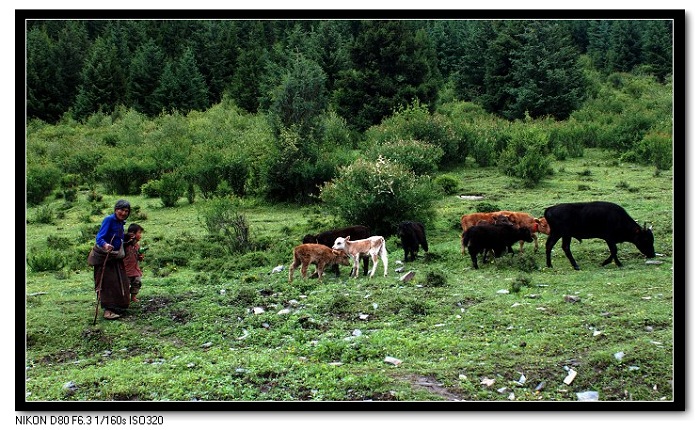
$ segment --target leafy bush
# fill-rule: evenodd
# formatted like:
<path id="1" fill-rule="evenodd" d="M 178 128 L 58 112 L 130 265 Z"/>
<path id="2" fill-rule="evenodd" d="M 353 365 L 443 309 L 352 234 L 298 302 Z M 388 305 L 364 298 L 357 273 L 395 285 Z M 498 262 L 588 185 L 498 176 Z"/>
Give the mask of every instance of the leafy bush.
<path id="1" fill-rule="evenodd" d="M 465 157 L 466 153 L 460 153 L 460 147 L 457 136 L 448 118 L 439 114 L 431 115 L 427 107 L 415 100 L 412 104 L 403 108 L 384 120 L 380 125 L 374 126 L 367 130 L 366 139 L 373 144 L 399 140 L 417 140 L 443 150 L 439 161 L 440 166 L 447 166 L 455 163 Z"/>
<path id="2" fill-rule="evenodd" d="M 638 151 L 639 157 L 638 161 L 644 164 L 651 164 L 660 170 L 667 170 L 672 168 L 673 164 L 673 144 L 672 135 L 659 132 L 651 132 L 646 134 L 638 146 Z"/>
<path id="3" fill-rule="evenodd" d="M 152 198 L 159 197 L 165 207 L 174 207 L 179 199 L 184 193 L 187 185 L 185 181 L 183 181 L 182 175 L 176 172 L 170 172 L 162 175 L 160 179 L 151 180 L 141 186 L 141 193 Z"/>
<path id="4" fill-rule="evenodd" d="M 61 172 L 57 167 L 52 164 L 37 164 L 29 163 L 27 167 L 26 178 L 26 192 L 27 204 L 34 205 L 40 204 L 47 196 L 49 196 L 59 183 L 61 176 Z"/>
<path id="5" fill-rule="evenodd" d="M 55 214 L 53 209 L 47 205 L 43 205 L 45 206 L 38 207 L 35 214 L 33 221 L 39 224 L 53 224 Z"/>
<path id="6" fill-rule="evenodd" d="M 435 172 L 438 168 L 438 163 L 443 154 L 442 149 L 433 146 L 420 141 L 399 139 L 374 145 L 367 153 L 367 158 L 374 159 L 381 157 L 401 163 L 417 175 L 429 174 Z"/>
<path id="7" fill-rule="evenodd" d="M 480 212 L 485 213 L 492 212 L 496 212 L 501 210 L 499 207 L 491 203 L 485 202 L 480 202 L 475 205 L 475 212 Z"/>
<path id="8" fill-rule="evenodd" d="M 227 250 L 232 253 L 241 252 L 250 248 L 250 228 L 247 220 L 244 215 L 238 213 L 237 206 L 233 200 L 229 198 L 214 198 L 200 210 L 200 218 L 210 236 L 214 237 L 220 240 Z"/>
<path id="9" fill-rule="evenodd" d="M 34 252 L 28 257 L 27 262 L 28 266 L 35 272 L 48 272 L 61 270 L 65 264 L 64 258 L 61 254 L 50 249 L 45 248 Z"/>
<path id="10" fill-rule="evenodd" d="M 379 157 L 374 163 L 359 159 L 349 166 L 342 168 L 339 177 L 323 186 L 320 197 L 333 214 L 349 224 L 362 224 L 381 235 L 391 235 L 395 230 L 394 226 L 403 220 L 410 219 L 428 224 L 434 217 L 432 203 L 439 197 L 430 181 L 426 176 L 419 177 L 398 163 Z"/>
<path id="11" fill-rule="evenodd" d="M 532 186 L 537 184 L 546 176 L 552 173 L 551 162 L 551 155 L 548 154 L 547 147 L 548 138 L 546 134 L 537 128 L 527 128 L 515 132 L 506 148 L 501 154 L 499 160 L 499 167 L 504 174 L 521 179 L 525 186 Z"/>
<path id="12" fill-rule="evenodd" d="M 97 167 L 96 174 L 108 193 L 122 195 L 131 195 L 138 194 L 141 190 L 142 185 L 147 183 L 151 179 L 155 178 L 157 174 L 157 167 L 148 160 L 142 161 L 142 160 L 113 156 L 111 157 L 105 157 L 102 164 Z"/>
<path id="13" fill-rule="evenodd" d="M 442 190 L 445 195 L 450 195 L 456 193 L 459 185 L 458 181 L 454 177 L 447 175 L 441 175 L 436 177 L 434 181 L 435 185 Z"/>

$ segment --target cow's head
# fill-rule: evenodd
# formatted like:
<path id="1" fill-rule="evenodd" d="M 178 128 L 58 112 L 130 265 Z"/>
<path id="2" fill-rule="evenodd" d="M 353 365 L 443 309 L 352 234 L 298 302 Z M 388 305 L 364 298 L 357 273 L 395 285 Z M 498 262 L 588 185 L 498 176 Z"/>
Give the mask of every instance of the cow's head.
<path id="1" fill-rule="evenodd" d="M 532 242 L 533 240 L 532 234 L 529 228 L 525 227 L 521 227 L 517 229 L 517 236 L 518 240 L 522 240 L 526 242 Z"/>
<path id="2" fill-rule="evenodd" d="M 338 237 L 335 241 L 332 247 L 332 249 L 337 250 L 345 250 L 346 248 L 346 241 L 350 241 L 350 236 L 345 237 L 347 238 Z"/>
<path id="3" fill-rule="evenodd" d="M 544 217 L 540 217 L 540 218 L 535 219 L 535 226 L 536 230 L 534 231 L 540 232 L 544 234 L 549 235 L 551 230 L 547 221 Z"/>
<path id="4" fill-rule="evenodd" d="M 312 243 L 318 243 L 318 235 L 308 234 L 303 237 L 302 242 L 303 244 Z"/>
<path id="5" fill-rule="evenodd" d="M 647 228 L 645 224 L 645 226 L 636 230 L 633 242 L 641 253 L 645 255 L 646 257 L 651 258 L 655 257 L 656 255 L 654 247 L 654 239 L 651 227 Z"/>
<path id="6" fill-rule="evenodd" d="M 336 264 L 344 265 L 349 266 L 350 264 L 349 256 L 343 251 L 334 249 L 332 250 L 333 256 L 333 263 Z"/>

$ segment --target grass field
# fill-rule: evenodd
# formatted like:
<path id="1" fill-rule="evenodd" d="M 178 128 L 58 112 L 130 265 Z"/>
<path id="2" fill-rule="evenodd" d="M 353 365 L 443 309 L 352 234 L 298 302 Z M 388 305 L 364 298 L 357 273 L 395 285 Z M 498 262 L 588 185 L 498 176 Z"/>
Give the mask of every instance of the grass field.
<path id="1" fill-rule="evenodd" d="M 206 202 L 200 199 L 191 205 L 183 198 L 175 208 L 163 208 L 159 200 L 136 196 L 104 196 L 102 211 L 96 214 L 82 193 L 70 209 L 51 197 L 43 206 L 27 209 L 26 243 L 28 259 L 54 244 L 64 244 L 66 259 L 86 259 L 94 236 L 89 229 L 100 223 L 118 198 L 127 197 L 139 210 L 138 222 L 145 227 L 143 243 L 148 245 L 140 301 L 119 321 L 93 320 L 95 305 L 91 267 L 36 272 L 26 267 L 26 401 L 193 401 L 384 400 L 577 401 L 577 393 L 596 391 L 601 401 L 674 401 L 674 337 L 673 173 L 617 162 L 611 154 L 590 149 L 583 158 L 554 163 L 554 175 L 535 188 L 523 188 L 494 169 L 460 168 L 450 172 L 461 184 L 457 195 L 445 196 L 436 206 L 438 217 L 428 228 L 429 253 L 421 252 L 416 262 L 402 264 L 403 254 L 396 236 L 388 238 L 389 277 L 348 279 L 349 268 L 341 267 L 341 277 L 302 281 L 298 272 L 293 283 L 286 282 L 292 249 L 304 235 L 335 224 L 322 208 L 264 204 L 243 199 L 240 211 L 248 218 L 258 249 L 243 255 L 222 256 L 211 251 L 199 213 Z M 544 244 L 547 236 L 540 235 L 539 252 L 526 243 L 524 255 L 507 256 L 474 270 L 467 256 L 460 255 L 459 216 L 474 211 L 475 203 L 457 196 L 475 194 L 502 209 L 528 212 L 539 218 L 547 206 L 563 202 L 605 200 L 621 204 L 638 223 L 652 222 L 659 264 L 652 264 L 629 242 L 619 245 L 622 267 L 599 265 L 609 254 L 603 240 L 573 241 L 572 251 L 582 269 L 574 272 L 558 243 L 553 254 L 553 268 L 545 268 Z M 34 222 L 47 204 L 57 214 L 51 223 Z M 401 282 L 398 277 L 411 270 L 417 274 L 411 282 Z M 286 266 L 280 273 L 271 273 L 278 264 Z M 565 384 L 570 369 L 577 375 Z"/>

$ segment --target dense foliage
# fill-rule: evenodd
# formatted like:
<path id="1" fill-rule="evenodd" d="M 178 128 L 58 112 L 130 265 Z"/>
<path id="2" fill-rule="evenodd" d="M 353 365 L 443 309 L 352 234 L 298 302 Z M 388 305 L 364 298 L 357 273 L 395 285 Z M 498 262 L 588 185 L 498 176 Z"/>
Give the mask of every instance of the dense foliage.
<path id="1" fill-rule="evenodd" d="M 281 102 L 284 90 L 289 94 L 291 79 L 303 71 L 323 78 L 324 96 L 317 100 L 318 108 L 334 110 L 345 119 L 353 130 L 363 131 L 415 99 L 434 110 L 441 87 L 452 84 L 459 98 L 481 104 L 489 111 L 510 119 L 523 118 L 527 110 L 532 117 L 549 116 L 563 120 L 586 99 L 588 86 L 578 57 L 586 54 L 601 73 L 640 72 L 651 74 L 658 82 L 666 82 L 672 72 L 673 29 L 671 20 L 562 21 L 480 21 L 476 20 L 432 21 L 352 21 L 158 20 L 52 21 L 28 20 L 27 25 L 27 116 L 54 123 L 67 113 L 80 121 L 97 112 L 110 113 L 120 105 L 150 116 L 173 111 L 206 110 L 228 95 L 239 107 L 253 113 Z"/>

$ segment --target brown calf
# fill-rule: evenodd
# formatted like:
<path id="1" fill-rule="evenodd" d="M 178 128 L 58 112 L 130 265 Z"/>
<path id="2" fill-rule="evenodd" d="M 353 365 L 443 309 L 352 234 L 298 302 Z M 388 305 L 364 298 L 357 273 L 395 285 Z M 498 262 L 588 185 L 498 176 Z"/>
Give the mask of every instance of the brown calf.
<path id="1" fill-rule="evenodd" d="M 384 276 L 387 277 L 388 263 L 388 254 L 386 248 L 384 236 L 372 236 L 368 238 L 354 241 L 351 241 L 349 235 L 346 238 L 338 237 L 333 246 L 334 250 L 343 251 L 353 258 L 354 262 L 353 267 L 354 276 L 358 278 L 359 260 L 360 256 L 366 255 L 370 255 L 373 262 L 373 267 L 368 277 L 372 278 L 376 270 L 378 257 L 381 257 L 384 267 Z"/>
<path id="2" fill-rule="evenodd" d="M 293 274 L 297 267 L 301 264 L 301 271 L 303 280 L 307 278 L 307 269 L 310 264 L 315 264 L 319 281 L 321 281 L 325 266 L 331 264 L 350 265 L 348 255 L 344 252 L 332 249 L 324 245 L 316 244 L 303 244 L 295 247 L 293 251 L 293 260 L 290 266 L 288 279 L 291 283 L 293 279 Z"/>
<path id="3" fill-rule="evenodd" d="M 461 224 L 463 232 L 475 225 L 478 225 L 480 221 L 492 224 L 511 224 L 517 228 L 524 227 L 528 228 L 532 233 L 532 237 L 534 241 L 534 248 L 536 252 L 538 248 L 537 233 L 540 232 L 548 235 L 550 230 L 547 222 L 544 217 L 536 218 L 527 213 L 522 212 L 504 211 L 497 211 L 495 212 L 466 214 L 461 217 Z M 522 254 L 524 242 L 520 240 L 520 251 Z M 462 255 L 465 255 L 465 247 L 462 243 Z"/>

